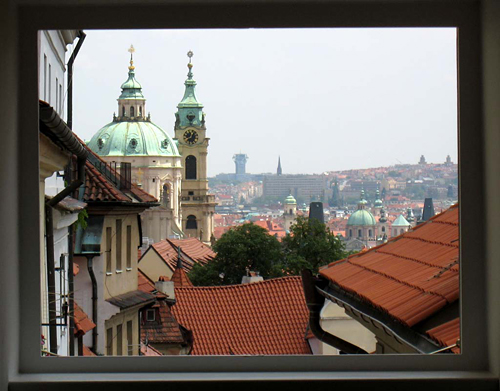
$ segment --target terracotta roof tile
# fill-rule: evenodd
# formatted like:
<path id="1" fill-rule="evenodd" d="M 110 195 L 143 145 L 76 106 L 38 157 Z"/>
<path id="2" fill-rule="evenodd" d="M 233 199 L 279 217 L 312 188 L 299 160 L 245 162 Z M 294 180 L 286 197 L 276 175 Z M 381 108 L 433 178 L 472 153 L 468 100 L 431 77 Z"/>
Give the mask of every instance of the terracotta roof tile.
<path id="1" fill-rule="evenodd" d="M 91 351 L 86 345 L 83 345 L 83 356 L 96 356 L 96 354 Z"/>
<path id="2" fill-rule="evenodd" d="M 176 269 L 178 254 L 177 246 L 180 246 L 181 252 L 182 265 L 185 271 L 189 272 L 195 263 L 205 264 L 214 258 L 216 254 L 211 249 L 196 238 L 189 238 L 185 239 L 173 240 L 167 239 L 155 243 L 151 246 L 172 270 Z"/>
<path id="3" fill-rule="evenodd" d="M 175 287 L 176 303 L 172 308 L 172 312 L 180 324 L 193 332 L 194 341 L 192 355 L 249 355 L 312 354 L 305 337 L 309 314 L 306 305 L 300 277 L 285 277 L 250 284 L 206 287 Z"/>
<path id="4" fill-rule="evenodd" d="M 173 281 L 175 287 L 192 287 L 193 285 L 188 276 L 185 270 L 182 268 L 177 267 L 174 271 L 174 272 L 171 278 L 171 281 Z"/>
<path id="5" fill-rule="evenodd" d="M 146 356 L 162 356 L 163 354 L 159 351 L 153 347 L 149 345 L 141 345 L 141 350 L 140 348 L 141 354 L 141 355 Z"/>
<path id="6" fill-rule="evenodd" d="M 441 346 L 446 347 L 456 344 L 460 337 L 460 318 L 456 318 L 452 320 L 427 331 L 427 333 L 430 337 L 441 345 Z M 460 353 L 460 347 L 455 347 L 450 350 L 456 354 Z"/>
<path id="7" fill-rule="evenodd" d="M 431 315 L 446 305 L 459 299 L 459 213 L 457 204 L 446 211 L 419 225 L 409 232 L 392 239 L 382 245 L 333 263 L 320 271 L 322 275 L 345 290 L 353 293 L 368 303 L 392 316 L 410 327 Z"/>
<path id="8" fill-rule="evenodd" d="M 138 272 L 138 290 L 149 293 L 155 290 L 156 290 L 154 282 L 151 280 L 139 269 Z"/>
<path id="9" fill-rule="evenodd" d="M 167 300 L 156 300 L 155 307 L 156 315 L 154 321 L 146 321 L 146 310 L 142 311 L 143 316 L 141 320 L 141 341 L 148 343 L 173 344 L 181 344 L 185 342 L 185 340 L 180 328 L 179 324 L 172 313 L 170 308 L 166 301 Z"/>
<path id="10" fill-rule="evenodd" d="M 96 327 L 95 323 L 91 320 L 85 312 L 80 308 L 76 302 L 74 302 L 74 334 L 77 336 L 84 335 L 89 331 Z"/>

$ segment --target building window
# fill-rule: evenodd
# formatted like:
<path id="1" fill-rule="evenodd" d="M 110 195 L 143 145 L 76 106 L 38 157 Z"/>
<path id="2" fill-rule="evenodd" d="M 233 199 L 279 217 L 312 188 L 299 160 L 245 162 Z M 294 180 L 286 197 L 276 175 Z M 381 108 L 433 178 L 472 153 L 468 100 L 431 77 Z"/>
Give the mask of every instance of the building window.
<path id="1" fill-rule="evenodd" d="M 127 324 L 127 351 L 128 355 L 133 355 L 133 348 L 134 350 L 133 343 L 133 338 L 132 334 L 133 332 L 132 325 L 132 321 L 128 321 Z"/>
<path id="2" fill-rule="evenodd" d="M 381 231 L 385 233 L 385 228 L 383 225 L 381 228 Z"/>
<path id="3" fill-rule="evenodd" d="M 111 248 L 112 244 L 112 228 L 107 226 L 106 231 L 106 272 L 111 274 L 112 266 Z"/>
<path id="4" fill-rule="evenodd" d="M 134 108 L 132 105 L 130 108 L 130 117 L 134 117 Z"/>
<path id="5" fill-rule="evenodd" d="M 139 106 L 139 116 L 143 117 L 142 116 L 142 106 Z"/>
<path id="6" fill-rule="evenodd" d="M 131 266 L 132 256 L 132 229 L 131 225 L 127 225 L 126 242 L 126 247 L 127 249 L 126 257 L 127 266 L 126 264 L 127 269 L 131 269 L 132 265 Z"/>
<path id="7" fill-rule="evenodd" d="M 122 270 L 122 220 L 117 218 L 116 223 L 116 269 L 118 270 Z"/>
<path id="8" fill-rule="evenodd" d="M 153 309 L 147 309 L 146 312 L 146 320 L 149 321 L 155 321 L 155 310 Z"/>
<path id="9" fill-rule="evenodd" d="M 196 158 L 196 157 L 192 155 L 186 157 L 185 164 L 185 179 L 197 179 L 197 170 L 196 163 L 197 165 Z"/>
<path id="10" fill-rule="evenodd" d="M 362 232 L 359 228 L 358 233 L 358 237 L 362 237 Z"/>
<path id="11" fill-rule="evenodd" d="M 194 191 L 189 191 L 188 194 L 189 196 L 193 196 L 194 195 Z"/>
<path id="12" fill-rule="evenodd" d="M 197 225 L 196 216 L 192 215 L 191 215 L 187 217 L 186 228 L 187 229 L 197 229 Z"/>
<path id="13" fill-rule="evenodd" d="M 372 231 L 370 228 L 369 232 L 369 236 L 371 239 L 372 235 Z"/>
<path id="14" fill-rule="evenodd" d="M 122 324 L 118 325 L 117 326 L 116 340 L 117 350 L 117 355 L 119 356 L 123 355 L 123 341 L 122 328 Z"/>
<path id="15" fill-rule="evenodd" d="M 125 117 L 126 113 L 125 106 L 122 106 L 122 117 Z"/>
<path id="16" fill-rule="evenodd" d="M 400 229 L 400 234 L 403 234 L 404 233 L 404 229 Z"/>
<path id="17" fill-rule="evenodd" d="M 349 237 L 352 237 L 352 229 L 350 229 L 349 232 Z"/>
<path id="18" fill-rule="evenodd" d="M 113 354 L 113 330 L 112 328 L 108 328 L 106 332 L 106 355 L 108 356 L 112 356 Z"/>

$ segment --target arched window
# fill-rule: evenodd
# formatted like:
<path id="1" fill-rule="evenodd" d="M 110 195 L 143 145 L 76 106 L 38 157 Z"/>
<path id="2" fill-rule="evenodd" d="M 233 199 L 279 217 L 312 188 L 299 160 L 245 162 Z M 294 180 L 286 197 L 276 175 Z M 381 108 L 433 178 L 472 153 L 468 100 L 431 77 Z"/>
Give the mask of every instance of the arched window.
<path id="1" fill-rule="evenodd" d="M 350 229 L 349 232 L 349 237 L 352 237 L 352 229 Z"/>
<path id="2" fill-rule="evenodd" d="M 385 232 L 385 228 L 383 225 L 381 228 L 382 232 L 386 233 Z"/>
<path id="3" fill-rule="evenodd" d="M 130 108 L 130 117 L 134 117 L 134 108 L 132 105 Z"/>
<path id="4" fill-rule="evenodd" d="M 197 229 L 197 225 L 196 216 L 193 215 L 189 215 L 187 218 L 186 225 L 186 229 Z"/>
<path id="5" fill-rule="evenodd" d="M 362 232 L 360 228 L 358 231 L 358 237 L 362 237 Z"/>
<path id="6" fill-rule="evenodd" d="M 185 162 L 185 178 L 188 179 L 197 179 L 197 170 L 196 163 L 197 165 L 196 158 L 196 157 L 192 155 L 186 157 Z"/>
<path id="7" fill-rule="evenodd" d="M 372 235 L 372 231 L 370 228 L 369 232 L 369 236 L 371 239 Z"/>
<path id="8" fill-rule="evenodd" d="M 163 186 L 162 191 L 162 202 L 163 206 L 169 206 L 170 202 L 170 187 L 166 182 Z"/>
<path id="9" fill-rule="evenodd" d="M 139 116 L 142 116 L 142 106 L 139 106 Z"/>
<path id="10" fill-rule="evenodd" d="M 400 229 L 400 234 L 403 234 L 404 233 L 404 229 Z"/>
<path id="11" fill-rule="evenodd" d="M 125 117 L 126 113 L 125 106 L 122 106 L 122 116 Z"/>
<path id="12" fill-rule="evenodd" d="M 293 209 L 290 209 L 290 212 L 288 213 L 293 214 Z"/>

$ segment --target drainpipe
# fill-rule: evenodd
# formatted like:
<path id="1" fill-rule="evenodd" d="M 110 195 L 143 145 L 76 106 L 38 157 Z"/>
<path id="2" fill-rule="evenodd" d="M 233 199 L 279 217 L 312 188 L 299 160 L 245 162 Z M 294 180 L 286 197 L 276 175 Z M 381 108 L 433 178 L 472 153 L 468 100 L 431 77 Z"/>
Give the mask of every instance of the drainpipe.
<path id="1" fill-rule="evenodd" d="M 302 270 L 302 278 L 305 297 L 307 306 L 309 310 L 309 326 L 314 335 L 321 341 L 336 348 L 341 351 L 348 354 L 368 354 L 366 351 L 353 344 L 323 330 L 320 324 L 320 313 L 324 303 L 324 299 L 317 291 L 315 287 L 315 280 L 310 270 Z"/>
<path id="2" fill-rule="evenodd" d="M 98 320 L 97 303 L 98 295 L 96 278 L 93 269 L 93 261 L 94 255 L 87 255 L 87 267 L 92 284 L 92 316 L 93 322 L 97 325 L 92 331 L 92 351 L 97 355 L 97 339 L 98 335 L 97 331 L 98 327 L 97 324 Z"/>
<path id="3" fill-rule="evenodd" d="M 85 39 L 86 35 L 81 29 L 78 36 L 79 40 L 69 60 L 67 65 L 68 75 L 68 82 L 67 80 L 68 88 L 68 93 L 67 110 L 68 108 L 67 123 L 70 129 L 72 127 L 72 119 L 73 109 L 72 111 L 73 96 L 72 91 L 73 93 L 73 64 L 83 43 Z"/>

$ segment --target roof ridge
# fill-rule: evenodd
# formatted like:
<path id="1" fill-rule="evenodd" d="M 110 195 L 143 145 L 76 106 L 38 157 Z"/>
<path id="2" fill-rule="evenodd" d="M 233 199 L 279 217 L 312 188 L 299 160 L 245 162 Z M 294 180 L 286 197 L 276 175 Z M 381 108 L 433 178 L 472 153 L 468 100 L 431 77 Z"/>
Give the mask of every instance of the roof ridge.
<path id="1" fill-rule="evenodd" d="M 197 289 L 204 290 L 217 288 L 215 289 L 229 289 L 233 288 L 238 289 L 248 289 L 245 287 L 250 287 L 265 284 L 277 283 L 282 281 L 289 280 L 302 279 L 302 276 L 286 276 L 282 277 L 278 277 L 261 281 L 253 282 L 254 283 L 241 284 L 223 285 L 205 286 L 179 287 L 174 288 L 176 289 Z"/>
<path id="2" fill-rule="evenodd" d="M 362 265 L 356 264 L 349 262 L 352 266 L 358 267 L 367 271 L 369 271 L 375 274 L 382 276 L 406 286 L 417 290 L 421 292 L 439 297 L 443 299 L 448 303 L 449 303 L 445 296 L 442 295 L 435 292 L 428 291 L 420 287 L 401 280 L 389 275 L 385 273 L 380 272 L 376 270 Z M 337 281 L 336 284 L 341 285 Z"/>

